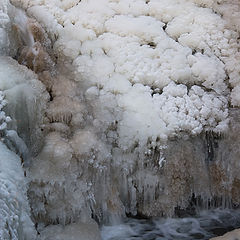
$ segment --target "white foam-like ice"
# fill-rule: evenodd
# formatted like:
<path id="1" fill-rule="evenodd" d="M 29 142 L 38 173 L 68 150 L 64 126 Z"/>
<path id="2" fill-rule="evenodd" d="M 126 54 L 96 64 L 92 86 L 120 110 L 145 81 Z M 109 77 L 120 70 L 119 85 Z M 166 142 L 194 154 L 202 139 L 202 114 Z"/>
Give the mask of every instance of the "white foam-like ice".
<path id="1" fill-rule="evenodd" d="M 215 5 L 214 1 L 176 1 L 157 0 L 145 1 L 141 0 L 131 1 L 115 1 L 101 0 L 97 2 L 91 0 L 78 2 L 71 0 L 60 3 L 56 1 L 21 1 L 23 7 L 43 25 L 50 34 L 54 34 L 57 39 L 54 45 L 55 52 L 64 57 L 73 61 L 76 75 L 75 80 L 79 80 L 81 85 L 86 91 L 86 95 L 92 105 L 95 119 L 100 122 L 106 130 L 113 121 L 118 120 L 117 130 L 118 137 L 117 141 L 124 151 L 136 143 L 145 146 L 149 139 L 155 145 L 158 138 L 162 141 L 185 130 L 194 135 L 206 129 L 218 132 L 226 131 L 228 114 L 227 105 L 229 92 L 227 78 L 235 88 L 231 93 L 233 105 L 238 105 L 238 97 L 236 93 L 238 87 L 237 46 L 237 35 L 236 30 L 226 28 L 227 20 L 214 13 Z M 97 86 L 97 95 L 90 90 Z M 188 90 L 199 88 L 203 90 L 194 91 Z M 186 90 L 182 95 L 183 86 Z"/>

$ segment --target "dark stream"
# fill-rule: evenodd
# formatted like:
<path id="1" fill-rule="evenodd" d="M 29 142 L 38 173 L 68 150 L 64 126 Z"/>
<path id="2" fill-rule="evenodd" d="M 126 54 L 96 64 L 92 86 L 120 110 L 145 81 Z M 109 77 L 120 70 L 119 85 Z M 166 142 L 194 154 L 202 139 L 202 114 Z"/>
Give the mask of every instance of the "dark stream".
<path id="1" fill-rule="evenodd" d="M 149 220 L 143 219 L 134 219 L 130 218 L 126 219 L 122 224 L 111 226 L 103 226 L 101 230 L 102 238 L 104 240 L 190 240 L 201 239 L 203 240 L 222 235 L 227 232 L 240 227 L 240 210 L 227 210 L 215 209 L 217 210 L 201 211 L 196 217 L 176 218 L 166 218 L 168 219 L 158 218 Z"/>

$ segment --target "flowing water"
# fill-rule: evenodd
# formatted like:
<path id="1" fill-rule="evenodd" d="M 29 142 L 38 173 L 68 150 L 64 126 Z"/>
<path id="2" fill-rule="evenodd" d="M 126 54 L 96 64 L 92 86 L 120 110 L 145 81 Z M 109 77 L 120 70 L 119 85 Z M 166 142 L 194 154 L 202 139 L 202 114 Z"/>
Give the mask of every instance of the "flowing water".
<path id="1" fill-rule="evenodd" d="M 103 226 L 101 230 L 102 239 L 105 240 L 192 240 L 199 239 L 206 240 L 212 237 L 223 235 L 223 234 L 236 228 L 240 227 L 240 210 L 227 210 L 217 209 L 215 210 L 205 211 L 201 211 L 198 215 L 194 217 L 178 218 L 157 218 L 149 220 L 143 219 L 136 219 L 130 218 L 126 219 L 123 223 L 117 225 L 109 226 Z"/>

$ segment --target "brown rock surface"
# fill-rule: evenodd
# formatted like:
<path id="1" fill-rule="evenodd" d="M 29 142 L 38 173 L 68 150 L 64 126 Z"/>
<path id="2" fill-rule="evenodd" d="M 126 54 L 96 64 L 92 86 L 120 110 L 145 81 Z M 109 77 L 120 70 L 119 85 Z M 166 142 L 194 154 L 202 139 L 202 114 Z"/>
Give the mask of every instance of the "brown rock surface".
<path id="1" fill-rule="evenodd" d="M 209 240 L 239 240 L 240 238 L 240 229 L 236 229 L 236 230 L 229 232 L 223 235 L 223 236 L 212 238 Z"/>

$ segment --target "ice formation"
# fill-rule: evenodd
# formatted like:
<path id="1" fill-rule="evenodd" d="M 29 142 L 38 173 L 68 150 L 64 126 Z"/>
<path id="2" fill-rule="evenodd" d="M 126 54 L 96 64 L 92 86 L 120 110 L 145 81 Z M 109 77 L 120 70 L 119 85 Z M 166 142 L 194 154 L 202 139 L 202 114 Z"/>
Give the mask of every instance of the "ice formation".
<path id="1" fill-rule="evenodd" d="M 27 188 L 26 181 L 21 164 L 20 158 L 15 154 L 9 150 L 7 148 L 1 141 L 0 144 L 0 205 L 0 238 L 5 240 L 9 239 L 20 240 L 30 240 L 35 239 L 36 234 L 33 223 L 30 217 L 30 209 L 28 204 L 28 200 L 26 194 Z"/>
<path id="2" fill-rule="evenodd" d="M 0 54 L 14 57 L 17 61 L 9 57 L 0 57 L 0 111 L 5 103 L 4 96 L 8 102 L 0 116 L 0 126 L 5 129 L 10 116 L 12 120 L 5 135 L 6 144 L 24 158 L 29 178 L 28 198 L 32 211 L 32 220 L 42 226 L 54 224 L 46 229 L 38 227 L 43 239 L 50 237 L 56 227 L 60 239 L 78 224 L 87 223 L 93 218 L 100 223 L 107 221 L 114 221 L 127 213 L 131 215 L 141 214 L 146 216 L 165 215 L 174 215 L 175 207 L 186 208 L 191 197 L 205 207 L 221 204 L 225 206 L 239 203 L 238 153 L 232 150 L 232 138 L 238 145 L 239 139 L 235 130 L 240 128 L 237 120 L 240 103 L 239 91 L 240 87 L 239 22 L 239 1 L 187 0 L 83 0 L 12 0 L 11 3 L 24 9 L 30 18 L 26 17 L 23 11 L 12 6 L 8 0 L 4 0 L 0 5 Z M 64 231 L 61 226 L 70 224 Z"/>
<path id="3" fill-rule="evenodd" d="M 194 134 L 199 134 L 204 129 L 221 132 L 227 129 L 229 82 L 233 89 L 231 93 L 231 102 L 235 107 L 239 105 L 237 90 L 239 86 L 238 42 L 236 29 L 227 29 L 227 21 L 214 11 L 224 11 L 215 9 L 216 5 L 213 1 L 158 1 L 112 1 L 102 0 L 97 3 L 93 1 L 64 1 L 60 3 L 56 1 L 20 1 L 19 5 L 27 9 L 28 14 L 35 17 L 56 40 L 54 44 L 55 53 L 73 61 L 74 69 L 76 73 L 75 80 L 80 81 L 79 85 L 86 90 L 86 98 L 95 99 L 91 103 L 94 110 L 94 118 L 106 129 L 117 120 L 117 141 L 120 147 L 125 150 L 137 143 L 144 147 L 149 140 L 156 145 L 158 140 L 163 141 L 184 131 Z"/>
<path id="4" fill-rule="evenodd" d="M 204 130 L 214 131 L 218 133 L 227 131 L 228 120 L 228 109 L 229 93 L 232 97 L 232 104 L 237 106 L 238 70 L 237 59 L 238 55 L 237 28 L 228 29 L 226 20 L 213 11 L 219 11 L 213 1 L 141 1 L 112 1 L 102 0 L 97 3 L 93 1 L 66 1 L 62 2 L 54 1 L 22 1 L 15 3 L 22 7 L 41 24 L 54 42 L 53 48 L 57 57 L 73 64 L 69 68 L 76 73 L 64 79 L 64 72 L 49 85 L 53 99 L 49 106 L 47 113 L 50 123 L 50 131 L 42 152 L 36 160 L 36 170 L 44 162 L 49 163 L 45 156 L 54 156 L 51 161 L 59 163 L 60 169 L 64 166 L 71 166 L 72 159 L 83 159 L 87 158 L 96 165 L 103 165 L 103 172 L 108 158 L 113 158 L 115 164 L 118 160 L 118 154 L 126 152 L 126 170 L 131 169 L 130 152 L 143 156 L 151 149 L 161 149 L 168 139 L 177 136 L 183 132 L 195 135 L 199 134 Z M 55 179 L 66 179 L 62 174 L 58 174 Z M 235 88 L 230 92 L 229 83 Z M 155 180 L 150 178 L 149 182 L 153 185 Z M 61 156 L 65 156 L 66 161 L 61 160 Z M 45 177 L 36 175 L 44 181 Z M 55 148 L 49 148 L 54 143 Z"/>
<path id="5" fill-rule="evenodd" d="M 0 5 L 0 95 L 0 189 L 0 239 L 13 239 L 32 240 L 36 238 L 36 231 L 31 217 L 30 208 L 27 195 L 28 185 L 28 179 L 26 177 L 26 171 L 30 164 L 32 154 L 36 154 L 40 147 L 42 134 L 39 128 L 43 121 L 43 116 L 48 98 L 45 88 L 37 79 L 36 75 L 25 67 L 18 64 L 17 61 L 4 55 L 16 56 L 22 41 L 25 44 L 32 44 L 30 35 L 25 26 L 27 18 L 24 12 L 15 8 L 7 1 L 2 1 Z M 21 27 L 19 34 L 14 33 L 14 29 L 20 25 Z"/>
<path id="6" fill-rule="evenodd" d="M 9 103 L 5 106 L 5 110 L 11 117 L 11 121 L 9 124 L 9 129 L 14 130 L 20 135 L 28 146 L 30 151 L 37 152 L 40 147 L 42 134 L 40 126 L 43 122 L 43 116 L 46 106 L 46 102 L 48 99 L 48 95 L 46 92 L 45 88 L 41 82 L 37 80 L 37 76 L 33 72 L 29 70 L 24 66 L 19 65 L 16 61 L 9 57 L 0 57 L 0 88 L 5 96 L 5 100 Z"/>
<path id="7" fill-rule="evenodd" d="M 8 116 L 6 116 L 5 111 L 4 113 L 3 108 L 6 104 L 6 100 L 4 99 L 4 95 L 2 91 L 0 91 L 0 130 L 1 132 L 5 130 L 7 126 L 7 123 L 11 121 L 11 118 Z"/>
<path id="8" fill-rule="evenodd" d="M 19 67 L 15 60 L 5 57 L 0 57 L 0 88 L 2 89 L 0 102 L 1 108 L 6 104 L 5 109 L 12 117 L 12 119 L 6 115 L 4 111 L 0 111 L 1 119 L 1 128 L 0 132 L 1 136 L 0 149 L 0 217 L 0 239 L 34 239 L 36 235 L 34 225 L 30 217 L 30 208 L 28 204 L 27 191 L 27 183 L 22 166 L 24 158 L 24 166 L 28 167 L 30 163 L 28 148 L 22 138 L 28 142 L 32 140 L 33 136 L 29 132 L 34 127 L 36 127 L 36 122 L 29 121 L 31 115 L 42 110 L 34 102 L 37 96 L 36 92 L 34 92 L 37 85 L 31 86 L 27 77 L 28 71 L 25 67 Z M 15 130 L 7 130 L 7 126 L 15 126 Z M 7 101 L 3 98 L 3 93 L 6 97 Z M 17 130 L 22 137 L 21 139 L 18 135 Z M 34 113 L 33 109 L 34 105 L 36 108 Z M 7 145 L 12 151 L 11 151 L 5 146 Z M 14 152 L 19 153 L 18 157 Z M 30 144 L 29 149 L 31 149 L 32 144 Z M 26 105 L 26 101 L 28 101 L 27 107 Z"/>

